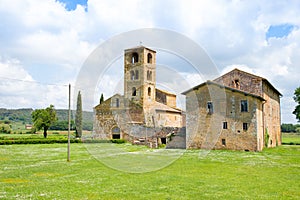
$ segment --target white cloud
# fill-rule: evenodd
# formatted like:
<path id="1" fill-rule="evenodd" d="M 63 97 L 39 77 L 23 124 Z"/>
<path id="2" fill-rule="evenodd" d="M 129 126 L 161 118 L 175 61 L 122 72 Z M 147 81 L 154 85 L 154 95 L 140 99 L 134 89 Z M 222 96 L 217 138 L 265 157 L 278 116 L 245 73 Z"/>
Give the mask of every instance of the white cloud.
<path id="1" fill-rule="evenodd" d="M 35 81 L 18 60 L 14 59 L 0 59 L 0 107 L 11 108 L 40 108 L 48 106 L 51 104 L 53 104 L 59 108 L 67 108 L 67 102 L 68 91 L 66 85 L 50 85 L 42 83 Z"/>
<path id="2" fill-rule="evenodd" d="M 81 6 L 77 6 L 77 10 L 67 11 L 62 4 L 54 0 L 3 0 L 0 5 L 0 15 L 1 19 L 0 30 L 0 57 L 17 58 L 0 60 L 2 71 L 1 76 L 25 80 L 52 83 L 63 85 L 69 82 L 75 82 L 76 76 L 81 66 L 92 50 L 102 42 L 117 34 L 134 29 L 149 27 L 157 27 L 170 29 L 188 36 L 203 46 L 222 73 L 236 67 L 266 78 L 283 93 L 282 104 L 282 109 L 285 113 L 283 121 L 292 121 L 294 117 L 290 106 L 293 90 L 300 85 L 299 80 L 300 69 L 298 65 L 300 61 L 300 30 L 296 28 L 286 37 L 266 40 L 266 32 L 271 25 L 283 24 L 287 23 L 300 28 L 300 1 L 228 1 L 224 0 L 216 1 L 179 0 L 175 1 L 119 1 L 89 0 L 87 11 Z M 33 94 L 16 97 L 15 106 L 19 107 L 33 104 L 42 105 L 56 100 L 55 104 L 63 106 L 66 99 L 56 99 L 58 95 L 65 96 L 65 89 L 47 87 L 41 88 L 49 93 L 40 101 L 38 96 Z M 193 86 L 203 82 L 194 73 L 179 74 Z M 119 82 L 119 78 L 107 74 L 104 79 L 108 81 L 103 90 L 108 97 L 111 93 L 109 89 L 114 81 Z M 27 90 L 16 82 L 10 85 L 6 82 L 6 87 L 19 93 Z M 10 99 L 1 99 L 2 103 L 9 104 L 14 97 Z M 175 81 L 165 81 L 170 89 Z M 10 66 L 9 70 L 6 66 Z"/>
<path id="3" fill-rule="evenodd" d="M 25 71 L 21 65 L 19 60 L 15 59 L 5 59 L 0 56 L 0 77 L 5 79 L 6 77 L 10 79 L 13 79 L 27 81 L 33 81 L 32 77 L 30 75 L 27 71 Z"/>

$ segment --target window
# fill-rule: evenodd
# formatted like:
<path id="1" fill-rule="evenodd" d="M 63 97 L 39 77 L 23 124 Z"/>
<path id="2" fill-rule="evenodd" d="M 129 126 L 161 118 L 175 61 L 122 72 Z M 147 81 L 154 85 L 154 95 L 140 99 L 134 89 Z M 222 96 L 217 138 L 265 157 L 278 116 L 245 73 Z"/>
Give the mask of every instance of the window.
<path id="1" fill-rule="evenodd" d="M 138 80 L 139 78 L 139 71 L 137 70 L 135 70 L 135 80 Z"/>
<path id="2" fill-rule="evenodd" d="M 133 53 L 132 56 L 131 60 L 132 64 L 139 62 L 138 61 L 138 54 L 137 53 Z"/>
<path id="3" fill-rule="evenodd" d="M 136 96 L 136 88 L 134 86 L 132 89 L 132 96 Z"/>
<path id="4" fill-rule="evenodd" d="M 248 112 L 248 101 L 246 100 L 241 100 L 241 112 Z"/>
<path id="5" fill-rule="evenodd" d="M 248 123 L 243 123 L 243 130 L 246 131 L 248 130 Z"/>
<path id="6" fill-rule="evenodd" d="M 149 71 L 148 69 L 147 74 L 147 80 L 150 80 L 151 82 L 152 78 L 152 71 Z"/>
<path id="7" fill-rule="evenodd" d="M 151 89 L 152 88 L 148 87 L 148 96 L 151 96 Z"/>
<path id="8" fill-rule="evenodd" d="M 152 63 L 152 57 L 151 53 L 148 53 L 147 58 L 147 63 Z"/>
<path id="9" fill-rule="evenodd" d="M 222 145 L 226 146 L 226 139 L 222 139 Z"/>
<path id="10" fill-rule="evenodd" d="M 117 97 L 116 102 L 116 107 L 119 107 L 119 99 Z"/>
<path id="11" fill-rule="evenodd" d="M 133 70 L 131 71 L 130 72 L 130 79 L 133 80 L 135 79 L 135 74 Z"/>
<path id="12" fill-rule="evenodd" d="M 211 102 L 207 102 L 207 110 L 209 114 L 212 114 L 213 112 L 213 103 Z"/>
<path id="13" fill-rule="evenodd" d="M 228 125 L 227 122 L 223 122 L 223 129 L 228 129 Z"/>
<path id="14" fill-rule="evenodd" d="M 240 83 L 238 79 L 235 79 L 234 82 L 234 87 L 238 89 L 240 89 Z"/>

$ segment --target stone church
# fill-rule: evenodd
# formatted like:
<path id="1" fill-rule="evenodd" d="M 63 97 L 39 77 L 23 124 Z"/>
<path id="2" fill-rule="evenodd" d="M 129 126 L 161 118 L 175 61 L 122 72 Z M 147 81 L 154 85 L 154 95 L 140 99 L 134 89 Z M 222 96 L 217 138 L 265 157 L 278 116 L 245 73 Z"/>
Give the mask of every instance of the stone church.
<path id="1" fill-rule="evenodd" d="M 173 131 L 178 129 L 184 126 L 185 121 L 183 117 L 182 110 L 176 107 L 176 95 L 172 93 L 156 88 L 156 51 L 143 46 L 140 46 L 124 50 L 124 94 L 115 94 L 102 103 L 94 107 L 95 115 L 95 119 L 94 130 L 97 136 L 104 139 L 125 139 L 132 142 L 137 141 L 142 141 L 147 140 L 157 144 L 166 143 L 166 135 Z"/>
<path id="2" fill-rule="evenodd" d="M 207 81 L 182 93 L 186 96 L 186 113 L 176 107 L 176 94 L 156 88 L 156 51 L 143 46 L 124 50 L 124 94 L 115 94 L 102 103 L 94 107 L 95 115 L 94 131 L 95 137 L 105 139 L 124 139 L 133 143 L 146 144 L 152 147 L 157 147 L 161 144 L 173 144 L 168 147 L 175 148 L 226 149 L 252 151 L 260 151 L 265 147 L 274 147 L 281 144 L 280 113 L 280 92 L 265 78 L 236 69 L 231 71 L 212 81 Z"/>
<path id="3" fill-rule="evenodd" d="M 186 96 L 186 148 L 221 149 L 241 150 L 252 151 L 260 151 L 265 147 L 274 147 L 282 144 L 281 131 L 280 126 L 281 122 L 280 113 L 280 101 L 281 93 L 266 79 L 237 69 L 235 69 L 212 81 L 207 81 L 182 93 Z"/>

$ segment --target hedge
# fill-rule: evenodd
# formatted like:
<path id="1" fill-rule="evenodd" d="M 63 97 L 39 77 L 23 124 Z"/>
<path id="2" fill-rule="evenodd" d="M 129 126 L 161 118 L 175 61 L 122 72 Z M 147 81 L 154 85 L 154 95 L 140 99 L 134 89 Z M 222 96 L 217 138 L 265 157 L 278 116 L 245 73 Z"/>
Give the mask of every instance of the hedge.
<path id="1" fill-rule="evenodd" d="M 0 141 L 0 145 L 4 145 L 21 144 L 45 144 L 64 143 L 68 143 L 68 139 L 49 139 L 39 138 L 35 139 L 29 138 L 21 138 L 15 139 L 17 138 L 11 139 L 13 138 L 3 139 L 1 137 Z M 74 139 L 70 139 L 70 142 L 73 143 L 114 143 L 118 144 L 125 143 L 126 141 L 122 139 L 103 140 L 91 139 L 86 140 Z"/>

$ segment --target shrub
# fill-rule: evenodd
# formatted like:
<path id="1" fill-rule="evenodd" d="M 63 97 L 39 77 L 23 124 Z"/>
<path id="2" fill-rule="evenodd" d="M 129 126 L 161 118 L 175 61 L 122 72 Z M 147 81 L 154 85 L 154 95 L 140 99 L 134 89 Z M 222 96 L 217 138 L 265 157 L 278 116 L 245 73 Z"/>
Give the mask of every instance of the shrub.
<path id="1" fill-rule="evenodd" d="M 0 144 L 0 145 L 4 145 L 19 144 L 46 144 L 63 143 L 67 143 L 68 141 L 68 139 L 53 139 L 35 138 L 19 138 L 21 139 L 13 138 L 6 138 L 2 139 L 1 137 Z M 70 142 L 73 143 L 81 143 L 81 140 L 73 139 L 71 139 Z"/>
<path id="2" fill-rule="evenodd" d="M 9 124 L 0 124 L 0 133 L 10 134 L 11 132 L 11 128 Z"/>
<path id="3" fill-rule="evenodd" d="M 122 139 L 111 139 L 111 142 L 114 143 L 120 144 L 125 143 L 126 143 L 126 140 Z"/>

